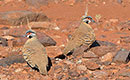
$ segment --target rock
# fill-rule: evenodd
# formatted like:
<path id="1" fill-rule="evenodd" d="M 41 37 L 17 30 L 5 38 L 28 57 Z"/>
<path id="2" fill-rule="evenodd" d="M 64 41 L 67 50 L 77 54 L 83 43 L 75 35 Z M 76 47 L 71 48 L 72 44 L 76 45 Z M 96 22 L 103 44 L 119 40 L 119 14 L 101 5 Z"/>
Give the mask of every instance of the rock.
<path id="1" fill-rule="evenodd" d="M 9 30 L 7 34 L 6 32 L 6 36 L 9 36 L 7 35 L 12 36 L 14 37 L 17 38 L 23 37 L 28 29 L 27 25 L 26 27 L 24 26 L 17 26 L 19 27 L 14 27 L 10 29 Z"/>
<path id="2" fill-rule="evenodd" d="M 96 40 L 97 44 L 99 44 L 101 46 L 116 46 L 116 44 L 106 41 L 102 41 Z"/>
<path id="3" fill-rule="evenodd" d="M 24 69 L 19 68 L 14 71 L 16 72 L 20 72 Z"/>
<path id="4" fill-rule="evenodd" d="M 92 61 L 86 61 L 85 63 L 87 67 L 87 69 L 94 71 L 95 70 L 99 70 L 100 68 L 100 66 L 94 62 Z"/>
<path id="5" fill-rule="evenodd" d="M 72 77 L 79 77 L 81 75 L 76 71 L 71 71 L 73 70 L 69 71 L 69 75 Z"/>
<path id="6" fill-rule="evenodd" d="M 81 71 L 86 71 L 87 69 L 87 67 L 83 65 L 79 65 L 78 67 L 77 65 L 77 69 Z"/>
<path id="7" fill-rule="evenodd" d="M 64 75 L 62 74 L 58 75 L 57 78 L 58 80 L 62 80 L 62 79 Z"/>
<path id="8" fill-rule="evenodd" d="M 89 50 L 92 51 L 94 54 L 95 52 L 95 56 L 96 54 L 99 58 L 100 57 L 110 52 L 115 52 L 117 50 L 115 46 L 100 46 L 96 47 L 93 47 Z"/>
<path id="9" fill-rule="evenodd" d="M 99 56 L 96 55 L 94 55 L 96 54 L 91 51 L 86 51 L 88 52 L 84 52 L 83 57 L 84 58 L 97 58 Z"/>
<path id="10" fill-rule="evenodd" d="M 48 4 L 48 0 L 27 0 L 25 1 L 28 5 L 32 6 L 37 7 L 37 8 L 41 6 L 46 5 Z"/>
<path id="11" fill-rule="evenodd" d="M 103 78 L 108 76 L 108 73 L 104 71 L 96 71 L 91 74 L 93 74 L 95 78 Z"/>
<path id="12" fill-rule="evenodd" d="M 121 4 L 123 1 L 121 0 L 117 0 L 117 2 Z"/>
<path id="13" fill-rule="evenodd" d="M 8 77 L 4 74 L 0 74 L 0 80 L 7 80 L 9 79 L 5 77 Z"/>
<path id="14" fill-rule="evenodd" d="M 62 72 L 62 66 L 57 65 L 57 66 L 54 67 L 55 74 L 56 72 L 57 74 L 61 72 Z"/>
<path id="15" fill-rule="evenodd" d="M 104 35 L 99 36 L 102 38 L 106 38 L 106 36 Z"/>
<path id="16" fill-rule="evenodd" d="M 6 30 L 10 28 L 7 27 L 3 27 L 1 28 L 0 29 L 2 30 Z"/>
<path id="17" fill-rule="evenodd" d="M 22 55 L 14 55 L 7 57 L 0 60 L 0 66 L 7 67 L 5 66 L 10 66 L 11 64 L 18 63 L 24 63 L 25 61 Z"/>
<path id="18" fill-rule="evenodd" d="M 45 46 L 55 46 L 56 45 L 56 41 L 55 41 L 49 36 L 42 32 L 37 32 L 37 35 L 40 42 Z"/>
<path id="19" fill-rule="evenodd" d="M 82 77 L 77 80 L 88 80 L 90 79 L 86 77 Z"/>
<path id="20" fill-rule="evenodd" d="M 126 36 L 124 37 L 119 37 L 121 38 L 121 42 L 128 43 L 130 43 L 130 36 Z"/>
<path id="21" fill-rule="evenodd" d="M 32 22 L 28 24 L 30 25 L 32 29 L 44 29 L 51 30 L 55 30 L 55 27 L 57 31 L 57 27 L 56 23 L 54 23 L 46 21 L 47 22 Z M 59 28 L 59 27 L 58 26 L 58 28 Z"/>
<path id="22" fill-rule="evenodd" d="M 2 46 L 8 46 L 8 44 L 7 39 L 3 38 L 0 38 L 0 44 L 2 44 Z"/>
<path id="23" fill-rule="evenodd" d="M 37 36 L 40 42 L 45 46 L 55 46 L 56 44 L 56 42 L 50 37 L 44 33 L 42 32 L 36 32 L 37 34 Z M 13 41 L 13 45 L 14 47 L 19 46 L 23 46 L 27 40 L 28 39 L 24 37 L 20 37 L 19 39 Z"/>
<path id="24" fill-rule="evenodd" d="M 14 37 L 10 36 L 4 36 L 2 37 L 8 40 L 14 40 Z"/>
<path id="25" fill-rule="evenodd" d="M 4 77 L 6 77 L 6 75 L 4 74 L 0 74 L 0 79 Z"/>
<path id="26" fill-rule="evenodd" d="M 116 54 L 116 52 L 110 52 L 104 55 L 105 56 L 100 57 L 101 62 L 108 62 L 106 61 L 112 62 L 113 58 Z"/>
<path id="27" fill-rule="evenodd" d="M 29 11 L 9 11 L 7 12 L 0 12 L 0 24 L 9 25 L 20 25 L 22 23 L 23 24 L 27 24 L 27 17 L 29 21 L 29 22 L 36 21 L 48 21 L 49 20 L 47 16 L 45 14 L 41 13 L 37 13 Z"/>
<path id="28" fill-rule="evenodd" d="M 57 31 L 61 29 L 57 26 L 57 27 L 54 28 L 54 30 L 58 30 Z"/>
<path id="29" fill-rule="evenodd" d="M 124 49 L 120 49 L 116 54 L 114 58 L 113 57 L 113 62 L 118 63 L 128 63 L 130 59 L 130 51 Z"/>
<path id="30" fill-rule="evenodd" d="M 119 76 L 128 77 L 130 77 L 130 72 L 124 72 L 120 74 L 119 75 Z"/>
<path id="31" fill-rule="evenodd" d="M 128 30 L 129 31 L 130 29 L 129 25 L 130 27 L 130 20 L 124 22 L 120 22 L 120 24 L 116 27 L 118 31 L 119 30 L 120 31 L 124 30 Z"/>
<path id="32" fill-rule="evenodd" d="M 66 60 L 63 62 L 66 63 L 68 65 L 74 64 L 72 61 Z"/>
<path id="33" fill-rule="evenodd" d="M 77 64 L 81 64 L 82 62 L 82 60 L 80 59 L 75 63 Z"/>

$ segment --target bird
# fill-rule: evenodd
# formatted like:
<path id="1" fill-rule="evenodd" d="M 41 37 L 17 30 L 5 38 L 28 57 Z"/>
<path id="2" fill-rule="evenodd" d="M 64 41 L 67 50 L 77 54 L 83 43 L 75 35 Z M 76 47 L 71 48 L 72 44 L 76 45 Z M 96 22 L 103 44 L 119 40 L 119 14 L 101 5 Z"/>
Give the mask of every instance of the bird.
<path id="1" fill-rule="evenodd" d="M 45 48 L 39 41 L 37 38 L 36 32 L 32 30 L 27 30 L 24 37 L 27 37 L 28 39 L 25 43 L 22 49 L 23 56 L 25 60 L 29 65 L 30 66 L 33 68 L 34 68 L 38 69 L 41 74 L 43 75 L 47 75 L 48 74 L 47 71 L 48 62 L 48 58 Z"/>
<path id="2" fill-rule="evenodd" d="M 89 24 L 89 23 L 94 22 L 95 22 L 91 16 L 87 16 L 87 14 L 88 10 L 87 9 L 84 16 L 82 16 L 80 24 L 78 28 L 72 33 L 71 37 L 67 43 L 63 51 L 63 53 L 65 56 L 69 55 L 67 54 L 76 50 L 76 49 L 82 46 L 84 46 L 88 49 L 92 44 L 95 40 L 95 35 L 94 31 L 90 25 Z"/>

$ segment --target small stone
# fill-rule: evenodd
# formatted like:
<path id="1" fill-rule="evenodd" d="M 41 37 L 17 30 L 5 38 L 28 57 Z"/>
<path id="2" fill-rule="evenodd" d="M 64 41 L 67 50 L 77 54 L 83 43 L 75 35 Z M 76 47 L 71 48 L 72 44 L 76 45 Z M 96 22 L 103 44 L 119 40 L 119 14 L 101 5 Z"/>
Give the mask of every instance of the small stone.
<path id="1" fill-rule="evenodd" d="M 82 77 L 77 80 L 90 80 L 86 77 Z"/>
<path id="2" fill-rule="evenodd" d="M 60 80 L 62 79 L 64 75 L 62 74 L 61 74 L 57 76 L 57 79 Z"/>
<path id="3" fill-rule="evenodd" d="M 119 40 L 118 39 L 117 44 L 120 44 L 122 42 Z"/>
<path id="4" fill-rule="evenodd" d="M 97 40 L 95 41 L 98 45 L 103 46 L 116 46 L 116 44 L 106 41 L 101 41 Z"/>
<path id="5" fill-rule="evenodd" d="M 2 37 L 8 40 L 13 40 L 15 38 L 11 36 L 4 36 Z"/>
<path id="6" fill-rule="evenodd" d="M 77 64 L 81 64 L 82 62 L 82 60 L 79 60 L 75 63 Z"/>
<path id="7" fill-rule="evenodd" d="M 110 52 L 104 55 L 105 56 L 100 57 L 100 60 L 103 62 L 110 61 L 110 63 L 113 59 L 113 58 L 116 54 L 116 52 Z"/>
<path id="8" fill-rule="evenodd" d="M 69 71 L 69 75 L 72 77 L 79 77 L 80 76 L 78 72 L 76 71 Z"/>
<path id="9" fill-rule="evenodd" d="M 84 58 L 97 58 L 98 56 L 94 53 L 91 51 L 86 51 L 88 52 L 84 52 L 83 57 Z"/>
<path id="10" fill-rule="evenodd" d="M 19 68 L 14 71 L 16 72 L 20 72 L 24 69 Z"/>
<path id="11" fill-rule="evenodd" d="M 13 55 L 7 57 L 0 60 L 0 66 L 7 67 L 5 66 L 10 66 L 11 64 L 18 63 L 25 63 L 25 61 L 22 55 L 17 55 L 19 54 L 15 55 L 17 54 Z"/>
<path id="12" fill-rule="evenodd" d="M 110 52 L 115 52 L 117 50 L 115 46 L 96 46 L 98 47 L 94 47 L 89 50 L 95 53 L 94 54 L 98 56 L 99 57 L 103 56 Z"/>
<path id="13" fill-rule="evenodd" d="M 129 28 L 130 24 L 130 21 L 128 20 L 129 21 L 121 22 L 120 23 L 117 27 L 116 25 L 117 30 L 121 31 L 124 30 L 130 31 L 130 26 Z"/>
<path id="14" fill-rule="evenodd" d="M 17 25 L 15 26 L 22 24 L 20 23 L 25 24 L 27 24 L 27 18 L 28 18 L 30 22 L 35 21 L 49 21 L 48 17 L 44 14 L 42 13 L 37 13 L 29 11 L 24 10 L 22 11 L 14 11 L 0 12 L 0 24 L 9 25 Z"/>
<path id="15" fill-rule="evenodd" d="M 59 27 L 55 27 L 54 30 L 60 30 L 60 28 Z"/>
<path id="16" fill-rule="evenodd" d="M 8 43 L 6 38 L 0 38 L 0 44 L 2 44 L 2 46 L 8 46 Z"/>
<path id="17" fill-rule="evenodd" d="M 22 73 L 26 74 L 28 72 L 24 70 Z"/>
<path id="18" fill-rule="evenodd" d="M 91 74 L 93 74 L 95 78 L 103 78 L 109 75 L 108 74 L 108 73 L 104 71 L 96 71 Z"/>
<path id="19" fill-rule="evenodd" d="M 130 59 L 130 51 L 126 50 L 122 48 L 116 53 L 116 54 L 114 58 L 113 57 L 113 62 L 118 63 L 128 63 Z"/>
<path id="20" fill-rule="evenodd" d="M 84 65 L 81 65 L 77 66 L 77 69 L 81 71 L 86 71 L 87 69 L 88 68 Z"/>
<path id="21" fill-rule="evenodd" d="M 130 36 L 126 36 L 124 37 L 119 37 L 121 38 L 121 42 L 128 43 L 130 43 Z"/>
<path id="22" fill-rule="evenodd" d="M 117 0 L 117 2 L 121 4 L 123 1 L 121 0 Z"/>
<path id="23" fill-rule="evenodd" d="M 99 70 L 100 68 L 100 66 L 94 62 L 92 61 L 86 61 L 86 63 L 85 63 L 88 69 L 93 71 L 94 70 Z"/>
<path id="24" fill-rule="evenodd" d="M 10 28 L 7 27 L 3 27 L 1 28 L 0 29 L 2 30 L 6 30 Z"/>
<path id="25" fill-rule="evenodd" d="M 69 65 L 72 64 L 74 64 L 72 61 L 66 60 L 63 62 Z"/>
<path id="26" fill-rule="evenodd" d="M 33 29 L 37 29 L 50 30 L 54 29 L 55 30 L 59 30 L 60 28 L 55 24 L 57 23 L 53 23 L 48 21 L 43 21 L 45 22 L 32 22 L 28 24 L 31 25 L 32 30 Z"/>
<path id="27" fill-rule="evenodd" d="M 102 38 L 106 38 L 106 36 L 104 35 L 99 36 Z"/>
<path id="28" fill-rule="evenodd" d="M 39 6 L 47 5 L 48 4 L 48 0 L 25 0 L 25 1 L 28 5 L 33 6 L 37 8 L 41 7 Z"/>
<path id="29" fill-rule="evenodd" d="M 55 73 L 59 73 L 62 72 L 62 67 L 58 65 L 54 67 L 54 69 Z"/>
<path id="30" fill-rule="evenodd" d="M 124 72 L 120 74 L 119 75 L 119 76 L 128 77 L 130 77 L 130 72 Z"/>
<path id="31" fill-rule="evenodd" d="M 106 2 L 103 2 L 103 4 L 106 4 Z"/>
<path id="32" fill-rule="evenodd" d="M 0 75 L 0 79 L 6 76 L 7 75 L 1 74 Z"/>

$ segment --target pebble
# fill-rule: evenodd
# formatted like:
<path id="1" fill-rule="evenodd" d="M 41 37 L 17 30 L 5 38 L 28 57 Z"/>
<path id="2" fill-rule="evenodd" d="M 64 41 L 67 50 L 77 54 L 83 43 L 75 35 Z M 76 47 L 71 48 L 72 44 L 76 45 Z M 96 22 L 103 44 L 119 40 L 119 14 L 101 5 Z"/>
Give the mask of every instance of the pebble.
<path id="1" fill-rule="evenodd" d="M 14 71 L 16 72 L 20 72 L 24 69 L 19 68 Z"/>
<path id="2" fill-rule="evenodd" d="M 69 74 L 71 77 L 79 77 L 80 76 L 78 72 L 76 71 L 70 71 Z"/>
<path id="3" fill-rule="evenodd" d="M 76 67 L 78 68 L 76 69 L 78 69 L 82 71 L 86 71 L 87 69 L 88 68 L 84 65 L 80 65 Z"/>
<path id="4" fill-rule="evenodd" d="M 88 77 L 82 77 L 77 80 L 89 80 Z"/>
<path id="5" fill-rule="evenodd" d="M 82 62 L 82 60 L 79 60 L 75 63 L 77 64 L 81 64 Z"/>
<path id="6" fill-rule="evenodd" d="M 55 27 L 54 30 L 60 30 L 60 28 L 59 27 Z"/>

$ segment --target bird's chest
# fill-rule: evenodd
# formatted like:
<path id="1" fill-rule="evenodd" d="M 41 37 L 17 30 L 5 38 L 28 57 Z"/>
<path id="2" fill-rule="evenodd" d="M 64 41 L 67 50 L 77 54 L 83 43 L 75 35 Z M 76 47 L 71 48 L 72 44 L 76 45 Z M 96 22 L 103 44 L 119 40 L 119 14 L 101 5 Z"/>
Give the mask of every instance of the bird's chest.
<path id="1" fill-rule="evenodd" d="M 25 44 L 22 50 L 23 56 L 25 57 L 29 56 L 33 54 L 37 54 L 41 49 L 42 51 L 41 46 L 39 43 L 40 42 L 29 40 L 28 40 Z"/>

